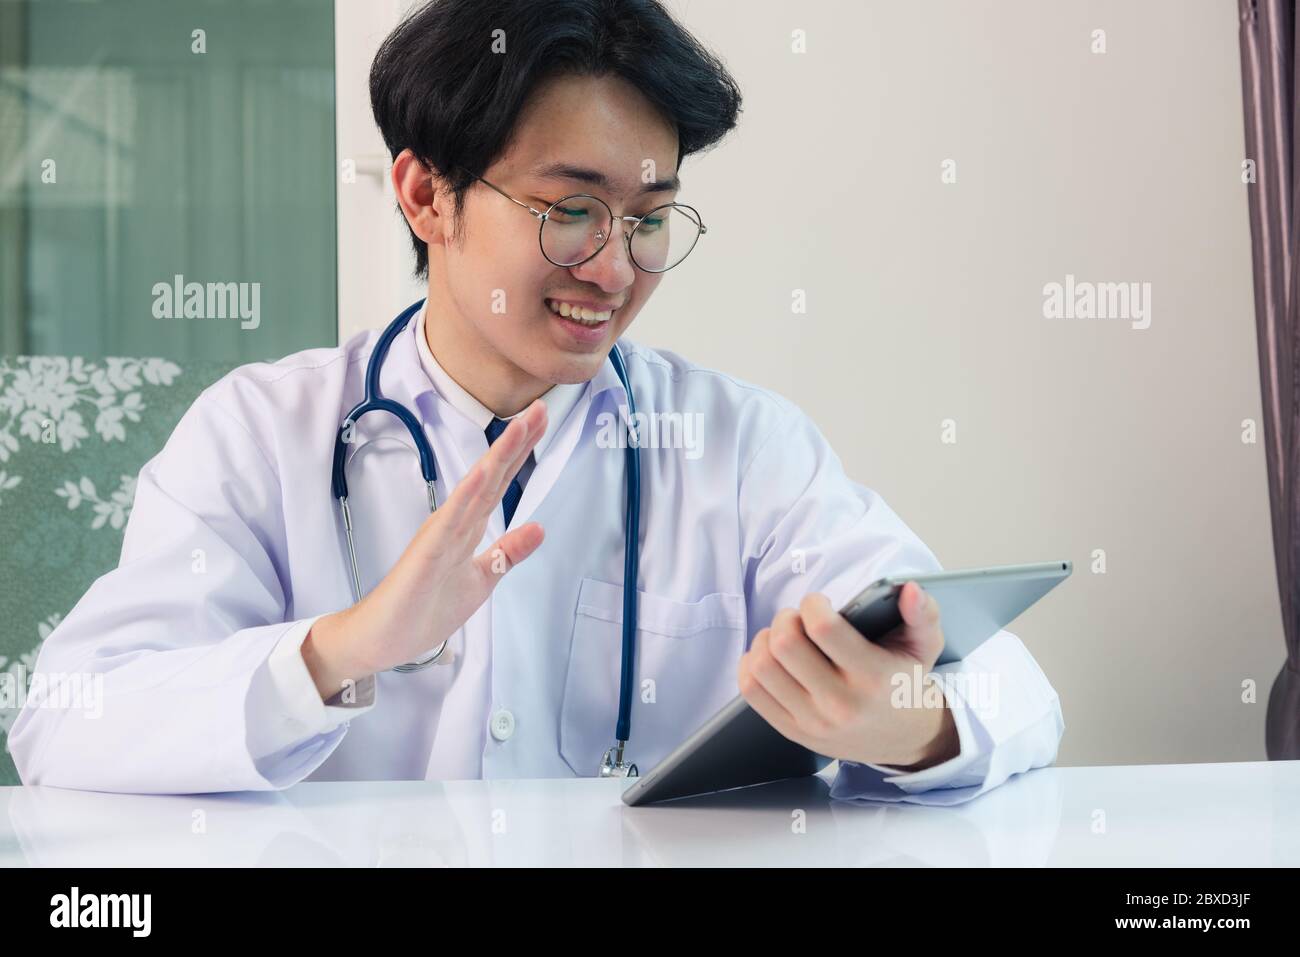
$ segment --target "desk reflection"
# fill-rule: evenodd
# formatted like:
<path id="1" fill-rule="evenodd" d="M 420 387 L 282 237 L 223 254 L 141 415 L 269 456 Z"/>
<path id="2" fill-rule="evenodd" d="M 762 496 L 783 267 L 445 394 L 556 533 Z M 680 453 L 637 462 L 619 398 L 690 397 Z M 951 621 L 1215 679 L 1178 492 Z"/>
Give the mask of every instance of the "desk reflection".
<path id="1" fill-rule="evenodd" d="M 639 808 L 628 808 L 619 800 L 624 782 L 613 780 L 432 781 L 304 784 L 281 792 L 180 796 L 124 795 L 34 787 L 6 790 L 10 836 L 0 846 L 0 863 L 11 866 L 319 866 L 323 867 L 480 866 L 989 866 L 1038 866 L 1047 863 L 1060 825 L 1063 782 L 1050 768 L 1025 775 L 972 802 L 949 808 L 905 804 L 853 805 L 829 800 L 826 780 L 813 777 Z"/>

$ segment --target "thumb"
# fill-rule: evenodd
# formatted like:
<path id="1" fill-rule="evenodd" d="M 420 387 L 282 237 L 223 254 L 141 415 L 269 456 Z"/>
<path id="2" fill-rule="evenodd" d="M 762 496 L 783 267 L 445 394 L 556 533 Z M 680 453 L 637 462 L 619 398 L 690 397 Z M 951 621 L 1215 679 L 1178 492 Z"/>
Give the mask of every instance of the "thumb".
<path id="1" fill-rule="evenodd" d="M 905 640 L 897 649 L 905 651 L 932 668 L 944 646 L 945 642 L 940 620 L 940 609 L 938 601 L 924 590 L 916 581 L 910 581 L 911 594 L 900 596 L 900 605 L 904 620 L 904 628 L 898 634 Z"/>
<path id="2" fill-rule="evenodd" d="M 937 605 L 916 581 L 910 581 L 906 583 L 912 587 L 909 594 L 901 596 L 900 609 L 905 624 L 913 628 L 924 628 L 932 624 L 937 617 Z"/>
<path id="3" fill-rule="evenodd" d="M 541 524 L 535 522 L 531 522 L 505 534 L 494 544 L 474 558 L 474 564 L 491 585 L 512 568 L 530 556 L 542 542 L 544 534 Z"/>

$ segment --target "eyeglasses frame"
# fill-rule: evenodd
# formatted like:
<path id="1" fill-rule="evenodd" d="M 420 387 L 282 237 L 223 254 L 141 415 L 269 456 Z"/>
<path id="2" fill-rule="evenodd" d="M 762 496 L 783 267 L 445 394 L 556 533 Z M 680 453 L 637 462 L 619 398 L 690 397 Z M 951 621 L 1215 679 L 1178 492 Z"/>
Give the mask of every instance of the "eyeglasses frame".
<path id="1" fill-rule="evenodd" d="M 550 204 L 544 212 L 540 211 L 508 194 L 502 189 L 476 174 L 469 174 L 539 219 L 538 240 L 540 251 L 547 261 L 561 268 L 572 268 L 582 265 L 597 256 L 605 247 L 614 231 L 613 227 L 616 222 L 622 223 L 631 222 L 635 224 L 630 232 L 624 230 L 624 238 L 627 246 L 629 259 L 635 267 L 649 274 L 662 274 L 685 261 L 707 230 L 697 210 L 689 205 L 675 202 L 659 205 L 642 216 L 614 216 L 613 211 L 606 202 L 599 197 L 585 193 L 570 194 Z M 590 198 L 600 203 L 609 211 L 611 225 L 610 234 L 602 240 L 599 247 L 589 256 L 578 262 L 567 264 L 557 263 L 548 256 L 542 243 L 542 232 L 554 209 L 565 202 L 577 198 Z M 676 263 L 663 269 L 655 270 L 647 269 L 637 262 L 631 248 L 631 239 L 643 221 L 659 210 L 676 206 L 689 212 L 700 229 L 690 248 Z"/>

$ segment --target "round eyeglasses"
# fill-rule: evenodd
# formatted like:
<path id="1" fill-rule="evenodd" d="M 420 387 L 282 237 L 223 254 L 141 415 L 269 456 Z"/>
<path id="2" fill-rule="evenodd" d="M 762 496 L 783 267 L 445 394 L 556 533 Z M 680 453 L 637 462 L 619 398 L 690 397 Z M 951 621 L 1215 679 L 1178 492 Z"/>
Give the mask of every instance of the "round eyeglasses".
<path id="1" fill-rule="evenodd" d="M 585 263 L 601 251 L 613 233 L 614 216 L 609 206 L 597 196 L 579 193 L 561 198 L 542 211 L 518 200 L 478 175 L 471 175 L 539 219 L 539 243 L 543 256 L 555 266 L 569 268 Z M 670 203 L 655 208 L 642 216 L 616 217 L 621 222 L 634 223 L 630 234 L 624 233 L 631 262 L 647 273 L 662 273 L 682 262 L 707 230 L 696 210 L 686 204 Z"/>

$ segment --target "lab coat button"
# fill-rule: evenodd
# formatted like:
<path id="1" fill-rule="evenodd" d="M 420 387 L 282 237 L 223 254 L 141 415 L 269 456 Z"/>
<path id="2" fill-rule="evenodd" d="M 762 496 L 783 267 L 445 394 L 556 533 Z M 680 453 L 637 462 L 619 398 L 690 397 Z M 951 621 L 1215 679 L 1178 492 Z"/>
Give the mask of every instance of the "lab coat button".
<path id="1" fill-rule="evenodd" d="M 515 720 L 513 715 L 509 710 L 499 709 L 491 716 L 490 727 L 492 736 L 499 741 L 507 741 L 512 735 L 515 728 Z"/>

